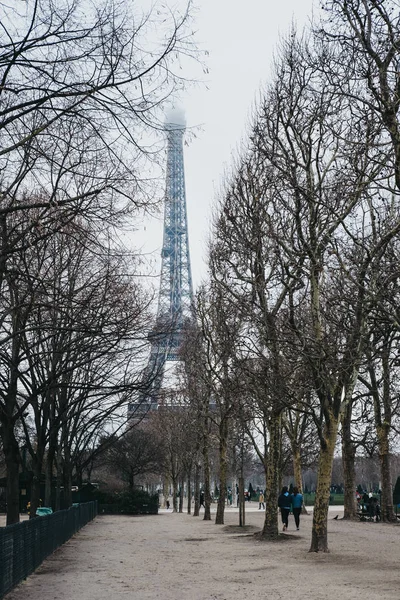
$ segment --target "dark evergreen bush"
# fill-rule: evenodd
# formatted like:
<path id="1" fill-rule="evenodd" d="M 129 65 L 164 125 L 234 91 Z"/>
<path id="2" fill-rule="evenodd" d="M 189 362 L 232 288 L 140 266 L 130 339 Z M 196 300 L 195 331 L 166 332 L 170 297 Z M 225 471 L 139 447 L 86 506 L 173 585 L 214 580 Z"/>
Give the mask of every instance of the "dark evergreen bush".
<path id="1" fill-rule="evenodd" d="M 393 502 L 394 506 L 397 506 L 399 503 L 400 505 L 400 476 L 398 476 L 393 492 Z"/>
<path id="2" fill-rule="evenodd" d="M 120 512 L 127 514 L 156 514 L 158 511 L 158 494 L 151 495 L 142 490 L 134 490 L 132 491 L 125 491 L 120 494 L 119 502 Z"/>
<path id="3" fill-rule="evenodd" d="M 97 491 L 96 496 L 99 506 L 99 513 L 126 514 L 157 514 L 158 510 L 159 498 L 157 494 L 151 495 L 145 491 L 141 490 L 126 490 L 122 492 L 116 492 L 110 493 Z"/>

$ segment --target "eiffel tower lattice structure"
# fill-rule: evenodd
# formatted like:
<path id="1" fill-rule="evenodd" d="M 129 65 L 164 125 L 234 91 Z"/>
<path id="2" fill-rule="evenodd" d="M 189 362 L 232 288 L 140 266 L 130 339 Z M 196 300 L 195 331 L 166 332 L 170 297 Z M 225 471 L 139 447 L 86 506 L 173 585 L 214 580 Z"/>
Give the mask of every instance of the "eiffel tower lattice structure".
<path id="1" fill-rule="evenodd" d="M 179 352 L 182 339 L 182 333 L 185 323 L 193 319 L 193 290 L 189 249 L 184 168 L 183 147 L 183 138 L 186 126 L 183 115 L 176 111 L 172 111 L 164 126 L 167 138 L 167 163 L 163 242 L 161 257 L 161 272 L 157 314 L 154 330 L 148 335 L 151 345 L 150 356 L 144 375 L 144 386 L 138 401 L 128 405 L 128 416 L 143 415 L 148 411 L 157 409 L 167 361 L 180 361 Z"/>

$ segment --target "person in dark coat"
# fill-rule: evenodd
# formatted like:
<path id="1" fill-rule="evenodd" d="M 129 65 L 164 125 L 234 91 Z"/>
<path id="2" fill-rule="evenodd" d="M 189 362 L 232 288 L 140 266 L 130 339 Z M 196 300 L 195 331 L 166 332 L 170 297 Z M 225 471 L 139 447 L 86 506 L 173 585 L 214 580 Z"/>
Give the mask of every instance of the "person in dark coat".
<path id="1" fill-rule="evenodd" d="M 303 502 L 303 497 L 301 493 L 299 492 L 298 487 L 295 486 L 293 489 L 293 494 L 291 498 L 293 515 L 295 520 L 297 530 L 299 530 L 300 520 L 300 516 L 302 508 Z"/>
<path id="2" fill-rule="evenodd" d="M 283 525 L 283 531 L 286 531 L 288 527 L 288 521 L 289 515 L 292 505 L 291 499 L 291 495 L 288 491 L 288 486 L 283 486 L 281 493 L 278 498 L 278 507 L 280 508 L 282 521 Z"/>

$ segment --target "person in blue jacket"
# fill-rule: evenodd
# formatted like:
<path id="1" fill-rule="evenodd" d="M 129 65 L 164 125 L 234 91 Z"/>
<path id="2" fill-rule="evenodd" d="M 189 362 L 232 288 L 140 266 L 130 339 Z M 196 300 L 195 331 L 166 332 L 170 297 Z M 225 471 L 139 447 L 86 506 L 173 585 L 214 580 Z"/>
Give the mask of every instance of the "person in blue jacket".
<path id="1" fill-rule="evenodd" d="M 283 531 L 286 531 L 288 527 L 288 519 L 290 511 L 292 507 L 291 499 L 291 495 L 288 491 L 288 486 L 283 486 L 281 493 L 278 498 L 278 507 L 280 508 L 282 521 L 283 525 Z"/>
<path id="2" fill-rule="evenodd" d="M 297 530 L 299 530 L 300 520 L 300 516 L 302 508 L 303 502 L 303 497 L 296 486 L 294 487 L 293 488 L 293 493 L 291 497 L 292 503 L 292 509 L 294 517 Z"/>

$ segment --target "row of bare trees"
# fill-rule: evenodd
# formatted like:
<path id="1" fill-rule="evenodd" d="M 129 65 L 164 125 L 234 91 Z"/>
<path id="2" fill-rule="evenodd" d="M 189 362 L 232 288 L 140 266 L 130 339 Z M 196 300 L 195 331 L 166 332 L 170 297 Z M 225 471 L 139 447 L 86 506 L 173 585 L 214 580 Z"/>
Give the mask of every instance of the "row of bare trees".
<path id="1" fill-rule="evenodd" d="M 263 536 L 269 540 L 278 537 L 277 498 L 287 457 L 291 456 L 295 483 L 301 488 L 301 469 L 311 455 L 318 455 L 318 480 L 310 551 L 328 551 L 327 518 L 334 456 L 341 444 L 345 490 L 345 518 L 355 518 L 355 458 L 359 446 L 370 455 L 376 452 L 380 461 L 383 520 L 394 520 L 389 456 L 396 445 L 399 423 L 398 353 L 399 329 L 399 179 L 398 78 L 400 23 L 394 2 L 358 0 L 325 2 L 326 19 L 302 35 L 294 30 L 280 43 L 275 66 L 275 73 L 254 114 L 249 139 L 226 181 L 215 220 L 209 252 L 209 282 L 197 295 L 197 328 L 189 332 L 183 349 L 186 395 L 190 400 L 190 409 L 165 412 L 159 434 L 166 443 L 164 450 L 170 461 L 168 472 L 175 490 L 190 473 L 190 465 L 202 462 L 206 520 L 210 519 L 210 454 L 218 447 L 219 475 L 219 498 L 215 523 L 223 524 L 233 439 L 237 449 L 237 473 L 239 481 L 246 445 L 250 443 L 266 474 L 266 509 Z M 191 445 L 181 434 L 183 427 L 191 429 Z"/>
<path id="2" fill-rule="evenodd" d="M 209 282 L 198 296 L 198 317 L 201 340 L 196 372 L 218 422 L 221 500 L 215 522 L 223 523 L 224 491 L 226 487 L 226 448 L 230 430 L 240 423 L 264 465 L 266 481 L 266 511 L 263 535 L 268 538 L 278 537 L 276 501 L 281 480 L 283 439 L 291 448 L 297 486 L 301 487 L 301 454 L 317 444 L 319 458 L 318 477 L 310 551 L 328 551 L 327 521 L 333 460 L 340 436 L 346 489 L 345 518 L 355 518 L 354 460 L 358 445 L 374 444 L 380 457 L 383 520 L 394 520 L 389 458 L 399 427 L 399 312 L 400 157 L 399 102 L 400 19 L 397 2 L 376 0 L 334 0 L 324 3 L 326 19 L 302 35 L 295 30 L 279 45 L 272 81 L 263 94 L 253 117 L 249 139 L 226 181 L 215 220 L 209 253 Z"/>
<path id="3" fill-rule="evenodd" d="M 40 474 L 46 469 L 46 502 L 50 501 L 51 479 L 56 472 L 60 488 L 62 483 L 69 505 L 73 469 L 78 480 L 105 430 L 122 430 L 127 405 L 141 386 L 142 352 L 146 342 L 149 298 L 141 288 L 138 259 L 126 252 L 118 241 L 118 228 L 140 209 L 150 209 L 159 195 L 155 187 L 157 161 L 163 143 L 157 135 L 163 102 L 185 84 L 177 69 L 180 55 L 196 56 L 192 36 L 188 35 L 189 11 L 172 14 L 166 6 L 155 7 L 145 15 L 134 2 L 106 0 L 94 3 L 78 0 L 36 0 L 32 2 L 0 3 L 0 432 L 7 474 L 7 524 L 19 521 L 19 476 L 22 448 L 29 453 L 33 472 L 31 511 L 34 515 L 39 498 Z"/>

